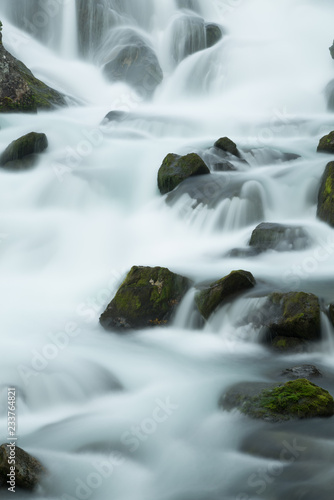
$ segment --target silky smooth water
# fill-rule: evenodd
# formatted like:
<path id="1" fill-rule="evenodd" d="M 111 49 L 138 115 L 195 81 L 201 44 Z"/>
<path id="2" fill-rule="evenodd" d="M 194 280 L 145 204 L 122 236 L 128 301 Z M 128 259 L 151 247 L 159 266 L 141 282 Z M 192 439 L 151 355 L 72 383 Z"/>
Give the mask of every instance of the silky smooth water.
<path id="1" fill-rule="evenodd" d="M 4 46 L 45 82 L 69 96 L 69 107 L 35 115 L 1 114 L 0 151 L 19 136 L 31 131 L 47 133 L 50 146 L 33 170 L 17 173 L 0 171 L 0 275 L 2 355 L 0 374 L 2 396 L 0 427 L 2 443 L 6 438 L 6 387 L 18 387 L 18 445 L 39 458 L 51 472 L 34 497 L 49 499 L 142 500 L 265 500 L 332 498 L 333 484 L 331 465 L 334 455 L 333 419 L 269 425 L 218 409 L 218 399 L 227 387 L 239 381 L 280 382 L 282 369 L 302 363 L 315 363 L 324 373 L 319 385 L 334 393 L 334 331 L 325 313 L 322 318 L 323 341 L 309 354 L 276 356 L 259 344 L 259 331 L 247 320 L 257 312 L 263 296 L 273 290 L 301 290 L 316 293 L 325 305 L 334 300 L 334 230 L 316 218 L 317 189 L 329 156 L 315 153 L 319 138 L 333 129 L 333 115 L 327 112 L 324 89 L 334 72 L 328 48 L 333 38 L 334 6 L 331 1 L 199 0 L 195 1 L 141 0 L 86 2 L 88 11 L 86 47 L 80 52 L 80 2 L 55 0 L 51 2 L 8 2 L 0 2 Z M 259 286 L 251 293 L 220 309 L 204 327 L 194 308 L 195 289 L 191 289 L 180 306 L 172 327 L 140 331 L 124 336 L 104 331 L 97 320 L 132 265 L 165 266 L 192 279 L 195 284 L 220 278 L 237 268 L 253 272 Z M 146 37 L 158 56 L 165 77 L 151 100 L 145 100 L 125 83 L 108 83 L 101 70 L 101 47 L 94 38 L 125 25 Z M 211 164 L 214 140 L 227 135 L 243 149 L 250 165 L 239 165 L 239 172 L 215 173 L 207 185 L 197 185 L 198 202 L 185 192 L 170 203 L 157 192 L 157 171 L 166 154 L 197 152 Z M 246 247 L 254 226 L 263 221 L 302 225 L 312 241 L 306 250 L 269 251 L 254 257 L 229 257 L 230 250 Z M 180 16 L 199 16 L 222 25 L 226 34 L 216 46 L 194 53 L 177 64 L 172 59 L 172 23 Z M 129 112 L 127 119 L 111 124 L 102 121 L 110 110 Z M 299 154 L 300 159 L 284 163 L 279 159 L 281 151 Z"/>

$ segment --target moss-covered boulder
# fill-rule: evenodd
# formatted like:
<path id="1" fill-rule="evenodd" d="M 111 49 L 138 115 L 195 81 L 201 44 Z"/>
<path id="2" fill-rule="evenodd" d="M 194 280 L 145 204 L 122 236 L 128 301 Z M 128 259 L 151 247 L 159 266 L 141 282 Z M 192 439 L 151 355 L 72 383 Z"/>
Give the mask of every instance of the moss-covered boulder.
<path id="1" fill-rule="evenodd" d="M 213 46 L 220 41 L 223 35 L 223 34 L 222 30 L 220 26 L 214 23 L 208 23 L 205 25 L 206 37 L 206 47 L 209 48 Z"/>
<path id="2" fill-rule="evenodd" d="M 220 405 L 224 408 L 228 410 L 235 408 L 252 418 L 258 418 L 269 421 L 276 422 L 292 419 L 298 419 L 322 417 L 331 417 L 334 413 L 334 400 L 330 393 L 304 378 L 302 378 L 282 384 L 278 384 L 267 388 L 263 388 L 263 384 L 249 383 L 239 384 L 230 389 L 220 400 Z"/>
<path id="3" fill-rule="evenodd" d="M 327 153 L 334 154 L 334 131 L 331 132 L 320 139 L 317 149 L 317 152 L 322 152 Z"/>
<path id="4" fill-rule="evenodd" d="M 0 112 L 35 112 L 39 109 L 51 109 L 60 106 L 64 106 L 66 103 L 63 95 L 55 90 L 49 87 L 41 81 L 34 77 L 32 73 L 23 63 L 12 56 L 3 46 L 0 32 Z"/>
<path id="5" fill-rule="evenodd" d="M 172 272 L 166 268 L 158 267 L 149 267 L 133 266 L 111 302 L 103 313 L 100 318 L 100 322 L 103 327 L 107 329 L 120 329 L 122 330 L 154 326 L 165 325 L 169 323 L 175 309 L 190 286 L 190 283 L 188 279 Z"/>
<path id="6" fill-rule="evenodd" d="M 290 292 L 288 293 L 272 293 L 268 298 L 263 309 L 264 321 L 266 328 L 266 332 L 264 337 L 264 341 L 272 346 L 281 350 L 290 350 L 305 342 L 316 341 L 321 338 L 320 309 L 319 299 L 313 294 L 302 292 Z"/>
<path id="7" fill-rule="evenodd" d="M 308 236 L 302 227 L 285 225 L 281 224 L 264 222 L 260 224 L 253 230 L 249 244 L 252 247 L 256 249 L 260 252 L 270 249 L 273 249 L 277 251 L 300 250 L 306 248 L 310 238 Z"/>
<path id="8" fill-rule="evenodd" d="M 219 139 L 214 143 L 214 147 L 232 155 L 238 158 L 241 158 L 241 155 L 236 145 L 232 140 L 227 137 L 223 137 Z"/>
<path id="9" fill-rule="evenodd" d="M 209 174 L 210 170 L 201 158 L 197 154 L 193 153 L 183 156 L 170 153 L 165 157 L 161 166 L 158 172 L 158 187 L 162 195 L 171 191 L 187 178 L 200 175 Z"/>
<path id="10" fill-rule="evenodd" d="M 327 163 L 327 165 L 323 174 L 318 194 L 318 198 L 317 213 L 318 218 L 325 222 L 334 227 L 334 162 Z"/>
<path id="11" fill-rule="evenodd" d="M 242 270 L 236 270 L 238 271 L 233 271 L 228 275 L 218 281 L 211 283 L 209 287 L 199 292 L 195 298 L 196 304 L 201 315 L 207 320 L 214 311 L 225 302 L 234 296 L 243 292 L 255 286 L 256 282 L 252 274 L 249 272 Z"/>
<path id="12" fill-rule="evenodd" d="M 9 490 L 12 492 L 16 492 L 16 488 L 19 488 L 23 490 L 32 491 L 36 488 L 47 471 L 39 461 L 17 446 L 10 445 L 10 443 L 0 445 L 0 487 L 7 489 L 14 486 L 14 490 Z M 15 455 L 15 470 L 10 468 L 14 466 L 9 463 L 13 457 Z M 11 475 L 13 478 L 13 484 L 11 484 Z"/>
<path id="13" fill-rule="evenodd" d="M 0 165 L 6 168 L 17 169 L 23 168 L 26 166 L 30 166 L 35 162 L 37 154 L 43 152 L 48 146 L 48 141 L 46 135 L 42 133 L 31 132 L 13 141 L 0 156 Z"/>

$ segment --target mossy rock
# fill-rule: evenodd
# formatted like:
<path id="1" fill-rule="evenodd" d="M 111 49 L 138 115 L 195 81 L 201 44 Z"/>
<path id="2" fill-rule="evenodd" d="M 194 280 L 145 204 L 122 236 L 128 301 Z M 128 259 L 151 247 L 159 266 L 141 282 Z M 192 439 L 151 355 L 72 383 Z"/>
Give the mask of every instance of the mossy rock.
<path id="1" fill-rule="evenodd" d="M 45 84 L 36 78 L 33 74 L 23 63 L 12 56 L 4 47 L 0 41 L 0 112 L 35 112 L 39 109 L 45 110 L 66 105 L 66 103 L 63 95 Z"/>
<path id="2" fill-rule="evenodd" d="M 230 154 L 237 157 L 237 158 L 241 158 L 241 155 L 236 145 L 232 140 L 227 137 L 223 137 L 219 139 L 214 143 L 214 147 Z"/>
<path id="3" fill-rule="evenodd" d="M 209 287 L 199 292 L 195 297 L 195 301 L 199 311 L 206 321 L 214 311 L 225 302 L 234 296 L 254 287 L 256 283 L 255 279 L 251 273 L 243 270 L 237 270 L 230 273 L 230 274 L 215 282 L 211 283 Z"/>
<path id="4" fill-rule="evenodd" d="M 331 226 L 334 227 L 334 162 L 329 162 L 326 167 L 326 168 L 322 177 L 321 184 L 319 189 L 318 196 L 317 217 Z"/>
<path id="5" fill-rule="evenodd" d="M 304 378 L 300 378 L 283 384 L 279 384 L 265 388 L 265 384 L 249 383 L 239 384 L 230 389 L 220 400 L 220 404 L 224 409 L 230 410 L 236 408 L 251 418 L 255 418 L 273 422 L 278 422 L 293 419 L 298 419 L 322 417 L 331 417 L 334 413 L 334 402 L 333 398 L 329 392 L 316 385 Z"/>
<path id="6" fill-rule="evenodd" d="M 194 176 L 210 174 L 210 170 L 201 158 L 197 154 L 193 153 L 183 156 L 170 153 L 165 157 L 161 166 L 158 172 L 158 187 L 162 195 L 171 191 L 187 178 Z"/>
<path id="7" fill-rule="evenodd" d="M 313 294 L 302 292 L 291 292 L 287 293 L 273 293 L 269 296 L 264 308 L 264 312 L 267 316 L 265 323 L 268 329 L 266 336 L 265 341 L 278 348 L 283 349 L 288 349 L 295 346 L 295 338 L 304 341 L 318 341 L 321 337 L 320 310 L 319 299 Z M 282 338 L 286 337 L 290 339 L 285 341 Z M 277 341 L 275 337 L 280 337 Z"/>
<path id="8" fill-rule="evenodd" d="M 173 313 L 191 284 L 188 279 L 172 272 L 166 268 L 158 267 L 151 267 L 133 266 L 111 302 L 103 313 L 100 318 L 100 322 L 103 327 L 107 329 L 118 329 L 122 330 L 149 327 L 163 325 L 167 325 L 170 321 Z"/>
<path id="9" fill-rule="evenodd" d="M 334 154 L 334 131 L 331 131 L 331 132 L 320 139 L 317 149 L 317 152 L 322 152 L 327 153 Z"/>
<path id="10" fill-rule="evenodd" d="M 42 133 L 31 132 L 13 141 L 0 156 L 0 165 L 6 168 L 21 168 L 23 164 L 22 160 L 28 157 L 32 159 L 32 164 L 35 160 L 37 154 L 43 152 L 48 146 L 48 141 L 46 135 Z"/>
<path id="11" fill-rule="evenodd" d="M 261 252 L 270 249 L 278 251 L 299 250 L 306 248 L 309 241 L 308 236 L 302 227 L 285 225 L 281 224 L 264 222 L 260 224 L 253 230 L 249 244 L 249 246 L 254 248 Z"/>
<path id="12" fill-rule="evenodd" d="M 333 326 L 334 326 L 334 303 L 331 303 L 329 306 L 329 311 L 328 309 L 329 317 L 330 319 Z"/>
<path id="13" fill-rule="evenodd" d="M 30 455 L 18 446 L 15 446 L 15 482 L 16 488 L 19 488 L 23 490 L 32 491 L 36 489 L 42 478 L 47 472 L 43 465 L 35 458 Z M 0 487 L 8 489 L 11 486 L 7 483 L 8 479 L 8 476 L 11 472 L 9 462 L 11 448 L 6 444 L 0 445 Z"/>

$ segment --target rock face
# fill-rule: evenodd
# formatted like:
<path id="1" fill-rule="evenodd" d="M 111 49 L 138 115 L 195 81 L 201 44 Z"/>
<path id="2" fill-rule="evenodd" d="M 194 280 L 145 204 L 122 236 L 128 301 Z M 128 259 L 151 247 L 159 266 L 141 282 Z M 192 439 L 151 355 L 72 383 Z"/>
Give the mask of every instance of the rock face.
<path id="1" fill-rule="evenodd" d="M 318 194 L 318 198 L 317 215 L 322 221 L 327 222 L 330 226 L 334 226 L 334 166 L 334 162 L 327 163 L 327 165 L 322 178 L 321 183 Z"/>
<path id="2" fill-rule="evenodd" d="M 18 169 L 26 164 L 21 160 L 27 159 L 29 167 L 35 159 L 35 155 L 44 151 L 48 146 L 48 141 L 46 135 L 42 133 L 30 132 L 32 133 L 27 134 L 12 142 L 0 156 L 0 165 L 6 168 L 11 168 Z"/>
<path id="3" fill-rule="evenodd" d="M 156 55 L 154 51 L 144 39 L 130 29 L 123 29 L 114 30 L 109 38 L 105 42 L 106 47 L 110 46 L 109 55 L 105 58 L 109 61 L 104 65 L 103 72 L 111 82 L 122 81 L 134 87 L 139 94 L 145 98 L 150 97 L 154 92 L 156 88 L 163 80 L 163 73 Z"/>
<path id="4" fill-rule="evenodd" d="M 321 138 L 320 140 L 317 148 L 317 152 L 322 152 L 327 153 L 334 154 L 334 130 L 327 135 Z"/>
<path id="5" fill-rule="evenodd" d="M 165 157 L 161 166 L 158 172 L 158 187 L 162 195 L 171 191 L 183 181 L 189 177 L 200 175 L 209 174 L 210 170 L 201 158 L 197 154 L 193 153 L 183 156 L 170 153 Z"/>
<path id="6" fill-rule="evenodd" d="M 39 109 L 51 109 L 57 106 L 65 106 L 65 101 L 64 96 L 55 90 L 49 87 L 35 77 L 29 69 L 20 61 L 15 58 L 3 47 L 2 40 L 2 36 L 0 31 L 0 112 L 35 112 Z"/>
<path id="7" fill-rule="evenodd" d="M 45 475 L 47 471 L 38 460 L 27 453 L 22 449 L 17 446 L 15 448 L 15 483 L 16 487 L 29 491 L 33 491 L 39 483 L 43 475 Z M 8 446 L 9 443 L 0 445 L 0 486 L 7 489 L 10 485 L 7 484 L 8 479 L 7 475 L 11 473 L 10 466 L 8 463 L 12 449 Z"/>
<path id="8" fill-rule="evenodd" d="M 267 329 L 264 341 L 281 350 L 287 350 L 294 349 L 302 343 L 312 341 L 318 341 L 321 337 L 320 314 L 320 307 L 318 298 L 315 295 L 302 292 L 291 292 L 287 293 L 272 293 L 268 298 L 263 310 L 263 314 L 267 318 L 263 321 Z"/>
<path id="9" fill-rule="evenodd" d="M 118 329 L 122 330 L 137 328 L 143 328 L 151 326 L 166 325 L 168 324 L 176 307 L 190 286 L 189 280 L 186 278 L 170 271 L 166 268 L 156 267 L 143 267 L 133 266 L 111 302 L 100 318 L 100 322 L 103 327 L 107 329 Z"/>
<path id="10" fill-rule="evenodd" d="M 286 383 L 264 388 L 265 384 L 251 383 L 238 384 L 230 389 L 220 400 L 220 405 L 225 409 L 230 410 L 234 408 L 238 409 L 243 413 L 253 418 L 259 418 L 267 421 L 278 422 L 293 419 L 297 419 L 323 417 L 331 417 L 334 413 L 334 403 L 333 398 L 328 391 L 321 388 L 304 378 L 300 378 Z"/>
<path id="11" fill-rule="evenodd" d="M 273 223 L 261 223 L 253 230 L 249 244 L 252 247 L 256 249 L 260 252 L 264 251 L 268 249 L 273 249 L 277 251 L 300 250 L 306 247 L 309 239 L 302 227 L 290 226 Z"/>
<path id="12" fill-rule="evenodd" d="M 255 286 L 256 282 L 252 274 L 246 271 L 239 270 L 237 271 L 233 271 L 228 275 L 221 279 L 213 283 L 207 288 L 199 292 L 195 298 L 196 304 L 202 316 L 206 319 L 208 319 L 218 306 L 222 305 L 225 301 L 230 299 L 235 295 Z"/>
<path id="13" fill-rule="evenodd" d="M 238 157 L 236 158 L 241 158 L 241 156 L 235 143 L 227 137 L 224 137 L 219 139 L 215 142 L 214 147 L 215 147 L 234 156 Z"/>

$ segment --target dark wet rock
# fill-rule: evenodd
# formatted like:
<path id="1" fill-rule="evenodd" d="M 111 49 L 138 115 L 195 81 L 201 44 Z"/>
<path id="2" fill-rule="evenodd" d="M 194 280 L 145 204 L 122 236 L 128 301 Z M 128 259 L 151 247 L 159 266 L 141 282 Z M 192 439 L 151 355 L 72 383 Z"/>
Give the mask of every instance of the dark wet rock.
<path id="1" fill-rule="evenodd" d="M 0 112 L 35 112 L 39 109 L 51 109 L 60 106 L 64 106 L 66 103 L 63 95 L 55 90 L 49 87 L 41 81 L 34 77 L 32 73 L 23 63 L 12 56 L 4 47 L 2 43 L 2 36 L 0 31 Z"/>
<path id="2" fill-rule="evenodd" d="M 283 384 L 277 384 L 273 385 L 267 384 L 246 382 L 235 385 L 222 396 L 219 403 L 224 409 L 229 410 L 235 408 L 251 418 L 261 419 L 272 422 L 281 422 L 286 420 L 322 417 L 331 417 L 334 413 L 334 400 L 330 393 L 304 378 L 300 378 Z"/>
<path id="3" fill-rule="evenodd" d="M 205 23 L 204 19 L 199 16 L 186 14 L 176 18 L 173 22 L 172 27 L 172 48 L 171 50 L 174 62 L 177 64 L 192 54 L 213 46 L 222 38 L 223 34 L 222 28 L 218 25 L 214 23 Z"/>
<path id="4" fill-rule="evenodd" d="M 202 316 L 207 320 L 213 312 L 227 300 L 231 300 L 234 296 L 254 287 L 256 282 L 252 274 L 243 270 L 236 270 L 238 271 L 233 271 L 228 275 L 218 281 L 211 283 L 209 287 L 199 292 L 195 298 L 196 304 Z"/>
<path id="5" fill-rule="evenodd" d="M 309 242 L 309 237 L 302 227 L 283 225 L 281 224 L 264 222 L 260 224 L 253 230 L 249 244 L 252 247 L 261 252 L 269 249 L 273 249 L 277 251 L 300 250 L 305 249 Z"/>
<path id="6" fill-rule="evenodd" d="M 226 253 L 226 257 L 237 258 L 253 257 L 259 255 L 260 251 L 255 248 L 235 248 Z"/>
<path id="7" fill-rule="evenodd" d="M 202 175 L 211 173 L 209 169 L 201 158 L 197 154 L 193 153 L 183 156 L 170 153 L 165 157 L 161 166 L 158 172 L 158 187 L 162 195 L 171 191 L 183 181 L 189 177 L 194 176 Z"/>
<path id="8" fill-rule="evenodd" d="M 303 378 L 307 379 L 317 377 L 322 377 L 322 375 L 320 371 L 316 366 L 308 364 L 302 364 L 304 365 L 300 365 L 285 369 L 282 373 L 281 375 L 290 378 L 294 379 L 297 378 Z"/>
<path id="9" fill-rule="evenodd" d="M 162 325 L 168 325 L 175 309 L 190 286 L 189 280 L 162 267 L 152 267 L 133 266 L 111 302 L 102 314 L 100 318 L 100 322 L 103 327 L 107 329 L 117 329 L 122 330 Z"/>
<path id="10" fill-rule="evenodd" d="M 329 49 L 331 57 L 334 59 L 334 40 L 333 43 Z"/>
<path id="11" fill-rule="evenodd" d="M 222 28 L 218 25 L 213 23 L 209 23 L 205 25 L 206 35 L 206 47 L 209 48 L 213 46 L 220 41 L 223 35 Z"/>
<path id="12" fill-rule="evenodd" d="M 277 336 L 271 339 L 271 348 L 279 353 L 283 354 L 287 352 L 295 354 L 299 354 L 304 353 L 309 351 L 309 343 L 301 338 L 281 336 Z"/>
<path id="13" fill-rule="evenodd" d="M 154 92 L 156 88 L 163 80 L 163 73 L 157 57 L 155 53 L 146 40 L 129 28 L 120 28 L 117 30 L 113 30 L 110 36 L 104 43 L 106 47 L 110 46 L 109 55 L 103 58 L 108 61 L 104 65 L 103 72 L 111 82 L 122 81 L 134 87 L 139 94 L 143 97 L 150 97 Z"/>
<path id="14" fill-rule="evenodd" d="M 246 149 L 243 150 L 244 157 L 249 160 L 250 164 L 253 160 L 249 156 L 253 157 L 257 165 L 268 165 L 273 163 L 276 164 L 284 163 L 297 160 L 302 157 L 299 154 L 288 152 L 281 151 L 277 149 L 269 147 L 256 147 L 258 148 Z"/>
<path id="15" fill-rule="evenodd" d="M 108 112 L 106 116 L 104 117 L 103 122 L 108 122 L 113 121 L 120 122 L 127 118 L 127 117 L 129 114 L 128 112 L 120 110 L 111 110 L 113 111 Z"/>
<path id="16" fill-rule="evenodd" d="M 227 137 L 223 137 L 219 139 L 214 143 L 214 147 L 230 154 L 238 158 L 242 158 L 241 157 L 240 153 L 235 143 Z"/>
<path id="17" fill-rule="evenodd" d="M 319 299 L 313 294 L 302 292 L 291 292 L 287 293 L 272 293 L 268 298 L 262 310 L 262 323 L 267 328 L 263 340 L 275 348 L 284 351 L 294 350 L 302 347 L 305 342 L 320 340 L 321 336 L 320 311 Z"/>
<path id="18" fill-rule="evenodd" d="M 331 226 L 334 227 L 334 162 L 327 163 L 327 165 L 323 174 L 318 194 L 317 217 Z"/>
<path id="19" fill-rule="evenodd" d="M 46 135 L 43 133 L 39 133 L 31 132 L 13 141 L 0 156 L 0 165 L 6 168 L 13 169 L 19 169 L 31 166 L 33 165 L 37 158 L 37 154 L 43 152 L 48 146 L 48 141 Z"/>
<path id="20" fill-rule="evenodd" d="M 47 472 L 41 463 L 22 449 L 17 446 L 13 447 L 8 446 L 9 442 L 0 446 L 0 487 L 7 488 L 11 486 L 7 484 L 8 478 L 8 474 L 12 473 L 14 469 L 10 469 L 11 465 L 8 463 L 15 452 L 15 480 L 16 488 L 18 488 L 29 491 L 33 491 L 38 485 L 41 479 Z"/>
<path id="21" fill-rule="evenodd" d="M 329 306 L 329 317 L 331 321 L 333 326 L 334 326 L 334 303 L 331 303 Z"/>
<path id="22" fill-rule="evenodd" d="M 333 131 L 328 134 L 322 137 L 319 142 L 317 149 L 317 152 L 322 152 L 332 154 L 334 154 L 334 131 Z"/>

